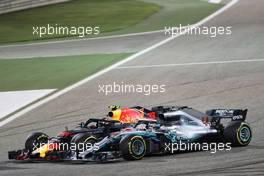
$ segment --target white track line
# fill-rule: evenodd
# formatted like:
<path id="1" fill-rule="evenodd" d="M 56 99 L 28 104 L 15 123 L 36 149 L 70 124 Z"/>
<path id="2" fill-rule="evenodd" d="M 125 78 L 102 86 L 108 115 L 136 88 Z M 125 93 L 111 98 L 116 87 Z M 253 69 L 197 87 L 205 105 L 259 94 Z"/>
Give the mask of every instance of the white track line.
<path id="1" fill-rule="evenodd" d="M 210 3 L 218 4 L 221 3 L 222 0 L 208 0 L 209 4 Z"/>
<path id="2" fill-rule="evenodd" d="M 184 66 L 188 66 L 203 65 L 220 64 L 225 64 L 240 63 L 257 62 L 264 62 L 264 59 L 254 59 L 250 60 L 232 60 L 220 61 L 216 61 L 200 62 L 185 63 L 173 64 L 165 64 L 153 65 L 149 65 L 143 66 L 145 65 L 135 66 L 128 66 L 118 67 L 114 69 L 133 69 L 148 68 L 152 68 L 169 67 Z"/>
<path id="3" fill-rule="evenodd" d="M 50 44 L 67 43 L 71 42 L 86 41 L 94 40 L 107 39 L 111 39 L 125 37 L 135 36 L 146 35 L 158 33 L 161 33 L 165 31 L 166 30 L 155 30 L 157 31 L 142 32 L 127 34 L 115 35 L 109 36 L 105 36 L 90 38 L 85 38 L 73 39 L 59 40 L 55 41 L 39 42 L 32 43 L 16 44 L 4 45 L 0 45 L 0 48 L 12 47 L 23 46 L 28 46 L 43 45 Z"/>
<path id="4" fill-rule="evenodd" d="M 71 90 L 76 88 L 104 74 L 121 65 L 138 57 L 159 47 L 184 34 L 183 32 L 183 34 L 174 36 L 166 39 L 152 46 L 130 56 L 125 59 L 110 66 L 86 78 L 56 93 L 24 109 L 19 112 L 0 122 L 0 127 L 1 127 L 15 119 L 22 115 L 23 115 L 40 106 L 64 94 L 70 91 Z M 201 25 L 212 19 L 223 12 L 231 7 L 235 4 L 241 0 L 232 0 L 232 1 L 214 13 L 192 26 L 192 28 L 187 28 L 189 29 L 185 31 L 185 33 L 192 29 Z"/>

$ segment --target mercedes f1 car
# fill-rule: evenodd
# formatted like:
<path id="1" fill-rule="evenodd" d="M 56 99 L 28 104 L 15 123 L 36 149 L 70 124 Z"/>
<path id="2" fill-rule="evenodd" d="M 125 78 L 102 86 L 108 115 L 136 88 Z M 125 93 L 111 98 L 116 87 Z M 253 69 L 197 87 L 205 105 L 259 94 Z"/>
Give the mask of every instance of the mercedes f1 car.
<path id="1" fill-rule="evenodd" d="M 233 146 L 245 146 L 250 143 L 252 136 L 252 132 L 250 126 L 245 121 L 247 110 L 237 109 L 215 109 L 209 110 L 205 113 L 196 110 L 188 107 L 172 107 L 174 106 L 166 107 L 161 106 L 159 107 L 153 107 L 151 111 L 156 113 L 158 117 L 156 122 L 147 120 L 139 121 L 134 128 L 127 129 L 123 129 L 119 132 L 114 133 L 110 136 L 105 137 L 102 141 L 98 142 L 94 146 L 83 152 L 79 156 L 81 159 L 104 160 L 116 158 L 121 156 L 127 160 L 137 160 L 141 159 L 146 155 L 168 153 L 172 152 L 168 144 L 208 143 L 229 143 Z M 232 120 L 226 126 L 220 121 L 225 118 Z"/>
<path id="2" fill-rule="evenodd" d="M 245 146 L 250 143 L 252 136 L 252 132 L 249 124 L 245 122 L 247 110 L 237 109 L 215 109 L 209 110 L 205 113 L 196 110 L 188 107 L 161 106 L 157 107 L 153 107 L 150 111 L 146 109 L 141 112 L 152 113 L 151 117 L 155 116 L 156 120 L 150 118 L 140 119 L 135 126 L 130 126 L 122 127 L 117 130 L 98 135 L 90 133 L 82 133 L 75 135 L 70 141 L 75 144 L 86 143 L 93 144 L 83 150 L 77 149 L 63 150 L 59 150 L 57 146 L 53 146 L 52 150 L 48 150 L 48 145 L 38 146 L 38 148 L 33 151 L 28 150 L 24 151 L 13 151 L 9 152 L 9 159 L 33 159 L 35 158 L 65 160 L 82 160 L 103 161 L 122 157 L 127 160 L 137 160 L 141 159 L 146 155 L 171 152 L 166 150 L 168 144 L 173 144 L 197 142 L 201 143 L 204 142 L 210 143 L 215 142 L 228 142 L 233 146 Z M 109 115 L 120 114 L 121 109 L 118 107 L 113 109 Z M 230 122 L 226 125 L 222 124 L 222 119 L 226 119 L 230 119 Z"/>

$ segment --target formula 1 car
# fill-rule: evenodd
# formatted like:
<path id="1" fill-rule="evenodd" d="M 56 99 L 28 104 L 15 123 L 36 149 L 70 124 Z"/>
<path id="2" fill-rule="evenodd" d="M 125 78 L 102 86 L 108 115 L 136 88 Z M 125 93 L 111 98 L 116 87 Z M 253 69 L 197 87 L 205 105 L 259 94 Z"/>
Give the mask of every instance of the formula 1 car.
<path id="1" fill-rule="evenodd" d="M 36 158 L 50 160 L 50 159 L 54 160 L 63 158 L 67 155 L 69 150 L 72 143 L 76 144 L 83 143 L 87 144 L 91 143 L 92 144 L 100 140 L 109 135 L 113 132 L 119 131 L 123 128 L 127 126 L 131 125 L 135 123 L 139 120 L 141 120 L 145 118 L 149 118 L 153 119 L 155 114 L 152 113 L 139 106 L 128 108 L 129 107 L 110 106 L 111 111 L 107 115 L 111 118 L 97 119 L 90 119 L 85 122 L 80 123 L 78 127 L 74 129 L 70 130 L 61 131 L 58 135 L 54 137 L 50 137 L 46 134 L 41 132 L 37 132 L 33 133 L 27 137 L 25 144 L 25 149 L 21 150 L 14 151 L 10 151 L 8 154 L 9 159 L 24 160 L 29 158 L 36 159 Z M 58 149 L 60 144 L 63 144 L 63 149 Z M 77 148 L 73 151 L 78 153 L 79 150 Z"/>
<path id="2" fill-rule="evenodd" d="M 148 119 L 156 119 L 162 127 L 160 128 L 164 129 L 168 128 L 171 129 L 175 127 L 175 133 L 177 133 L 177 138 L 180 138 L 181 140 L 186 139 L 189 141 L 198 140 L 202 141 L 202 139 L 208 140 L 219 141 L 231 142 L 233 146 L 243 146 L 248 145 L 252 137 L 252 132 L 249 124 L 245 122 L 246 117 L 247 113 L 247 109 L 244 110 L 240 109 L 214 109 L 208 110 L 204 113 L 189 107 L 185 106 L 158 106 L 150 108 L 151 110 L 144 108 L 144 112 L 152 115 L 145 115 L 143 120 L 147 118 Z M 222 119 L 229 119 L 230 122 L 226 124 L 222 123 Z M 115 115 L 115 111 L 119 111 L 123 109 L 116 109 L 110 112 Z M 142 107 L 137 109 L 143 109 Z"/>
<path id="3" fill-rule="evenodd" d="M 125 160 L 137 160 L 142 159 L 145 155 L 165 153 L 171 152 L 170 144 L 176 144 L 201 143 L 209 143 L 218 142 L 229 143 L 233 146 L 245 146 L 250 143 L 252 136 L 252 132 L 250 126 L 245 121 L 247 110 L 237 109 L 215 109 L 209 110 L 205 113 L 196 110 L 185 106 L 179 107 L 172 107 L 174 106 L 166 107 L 161 106 L 157 107 L 153 107 L 152 111 L 158 114 L 158 122 L 147 120 L 139 121 L 135 127 L 131 129 L 124 129 L 119 132 L 114 133 L 110 136 L 105 137 L 102 141 L 94 144 L 94 146 L 85 151 L 80 153 L 78 157 L 84 160 L 90 159 L 103 161 L 104 160 L 117 158 L 122 156 Z M 224 118 L 231 119 L 231 121 L 225 127 L 220 121 Z M 146 126 L 144 127 L 138 128 L 143 124 Z"/>
<path id="4" fill-rule="evenodd" d="M 80 123 L 79 126 L 74 129 L 70 130 L 67 129 L 58 133 L 58 135 L 54 137 L 50 137 L 46 134 L 41 132 L 37 132 L 33 133 L 27 137 L 25 144 L 25 149 L 16 151 L 10 151 L 8 154 L 9 159 L 24 160 L 30 158 L 37 158 L 56 159 L 55 155 L 54 157 L 47 156 L 47 153 L 51 152 L 57 149 L 58 144 L 63 144 L 68 147 L 72 141 L 77 141 L 87 140 L 87 137 L 94 136 L 94 137 L 89 139 L 90 142 L 99 140 L 113 132 L 120 131 L 120 129 L 128 125 L 129 124 L 123 124 L 118 121 L 107 119 L 89 119 L 84 123 Z M 56 151 L 56 155 L 63 154 L 65 151 Z M 68 151 L 68 148 L 63 149 Z"/>

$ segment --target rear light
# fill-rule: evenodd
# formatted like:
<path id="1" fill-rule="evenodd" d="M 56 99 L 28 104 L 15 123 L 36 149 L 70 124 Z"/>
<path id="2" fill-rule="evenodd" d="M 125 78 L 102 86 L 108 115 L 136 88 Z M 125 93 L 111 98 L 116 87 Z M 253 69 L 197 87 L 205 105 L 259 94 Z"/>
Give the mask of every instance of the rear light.
<path id="1" fill-rule="evenodd" d="M 74 134 L 74 133 L 67 131 L 63 131 L 61 132 L 56 136 L 64 137 L 68 137 Z"/>

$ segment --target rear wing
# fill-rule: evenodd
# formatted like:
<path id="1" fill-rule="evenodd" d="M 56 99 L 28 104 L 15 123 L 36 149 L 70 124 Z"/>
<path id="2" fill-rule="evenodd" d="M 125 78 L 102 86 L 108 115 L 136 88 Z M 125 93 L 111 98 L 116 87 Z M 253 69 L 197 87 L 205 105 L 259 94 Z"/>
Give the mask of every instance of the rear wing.
<path id="1" fill-rule="evenodd" d="M 245 109 L 244 110 L 242 109 L 210 109 L 212 110 L 207 110 L 206 113 L 207 115 L 212 117 L 214 121 L 215 120 L 220 120 L 222 118 L 229 118 L 233 121 L 245 121 L 247 115 L 247 111 L 249 110 Z"/>

